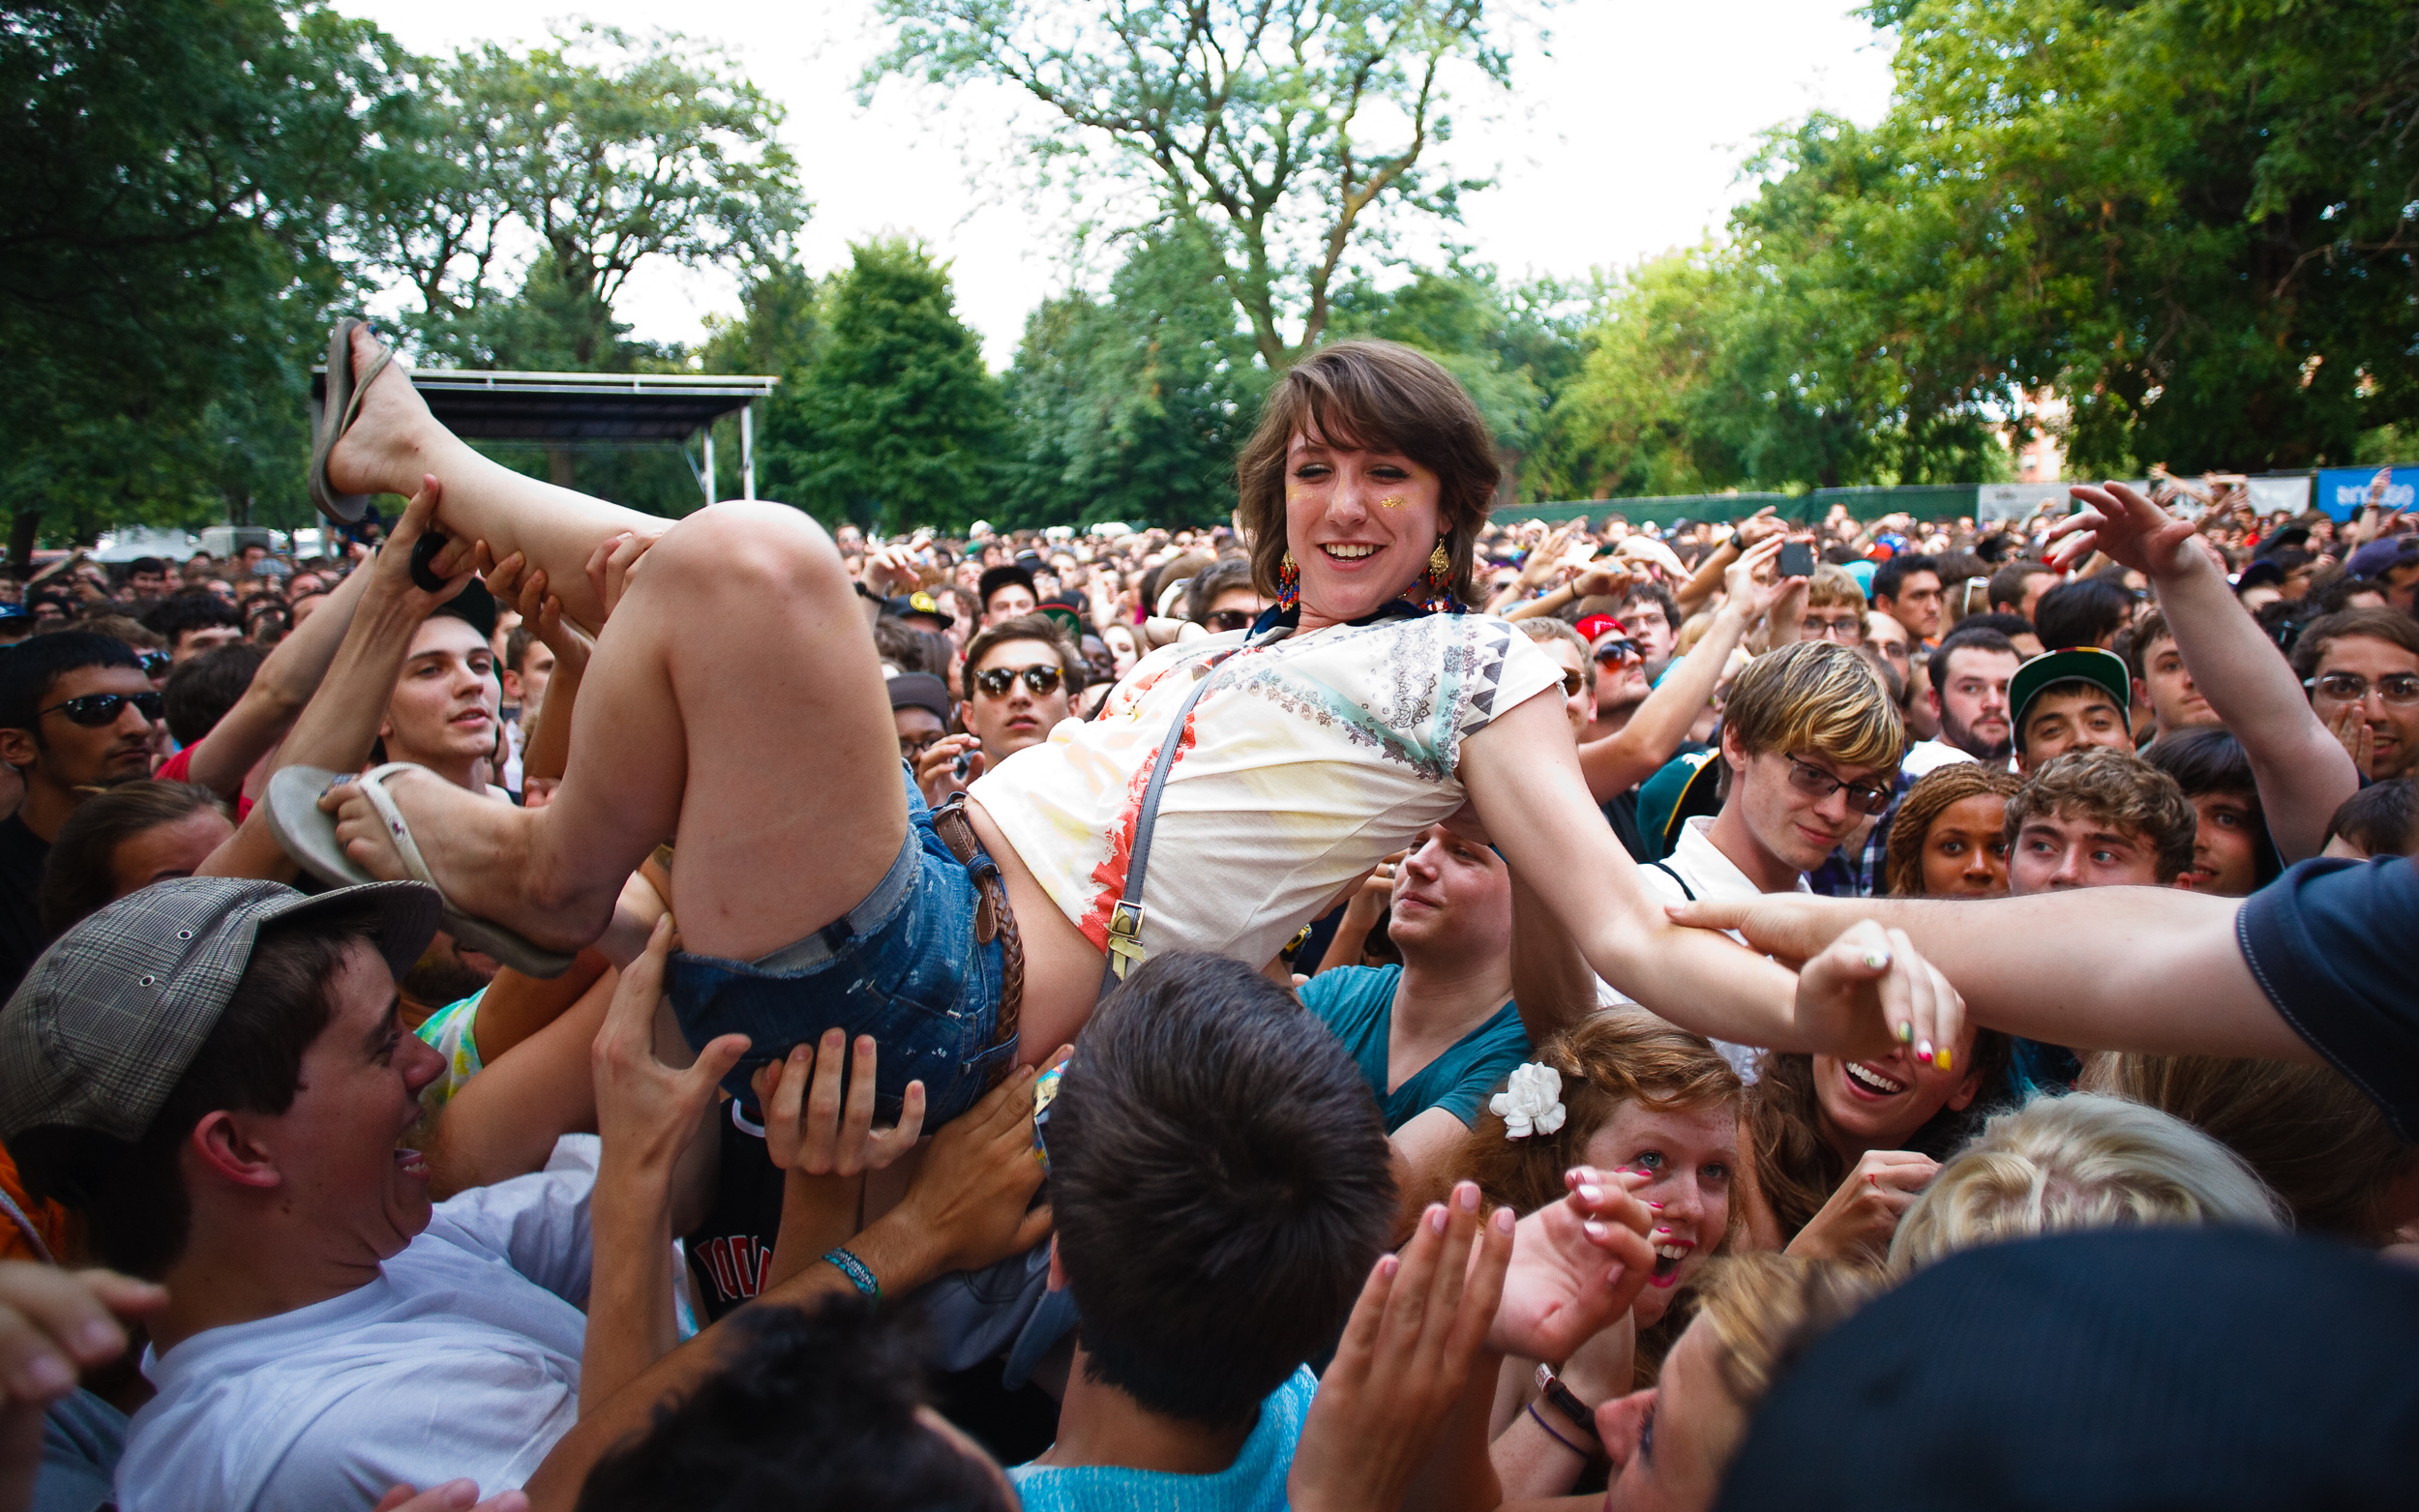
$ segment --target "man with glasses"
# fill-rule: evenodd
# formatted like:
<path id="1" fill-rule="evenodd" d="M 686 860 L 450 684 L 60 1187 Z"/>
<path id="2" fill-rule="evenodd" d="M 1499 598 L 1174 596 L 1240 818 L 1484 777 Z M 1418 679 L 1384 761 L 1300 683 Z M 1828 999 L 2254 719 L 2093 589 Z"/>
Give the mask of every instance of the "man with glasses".
<path id="1" fill-rule="evenodd" d="M 1254 586 L 1249 559 L 1239 556 L 1222 559 L 1194 576 L 1186 589 L 1186 617 L 1201 624 L 1214 635 L 1248 629 L 1270 603 Z"/>
<path id="2" fill-rule="evenodd" d="M 25 794 L 15 815 L 0 822 L 0 996 L 13 992 L 45 942 L 38 920 L 42 870 L 52 843 L 68 816 L 94 791 L 150 776 L 153 723 L 161 716 L 161 698 L 132 649 L 116 638 L 84 632 L 59 632 L 0 650 L 0 759 L 18 772 Z"/>
<path id="3" fill-rule="evenodd" d="M 1081 654 L 1055 621 L 1039 613 L 1009 618 L 983 630 L 967 647 L 958 715 L 964 731 L 933 742 L 916 764 L 917 783 L 928 803 L 936 807 L 1018 751 L 1041 744 L 1057 725 L 1070 716 L 1073 696 L 1084 686 Z"/>
<path id="4" fill-rule="evenodd" d="M 1724 795 L 1717 815 L 1687 819 L 1671 855 L 1641 870 L 1643 880 L 1672 902 L 1810 891 L 1807 875 L 1893 803 L 1899 761 L 1907 747 L 1906 730 L 1881 681 L 1858 654 L 1833 642 L 1799 641 L 1754 659 L 1736 678 L 1727 697 L 1720 737 Z M 1754 1050 L 1722 1044 L 1723 1054 L 1750 1081 L 1754 1076 Z M 1608 987 L 1599 995 L 1621 1000 Z"/>
<path id="5" fill-rule="evenodd" d="M 1820 564 L 1807 581 L 1807 598 L 1801 625 L 1801 638 L 1808 640 L 1827 639 L 1853 648 L 1865 643 L 1868 614 L 1865 595 L 1854 577 L 1834 563 Z"/>
<path id="6" fill-rule="evenodd" d="M 2316 619 L 2306 627 L 2292 653 L 2293 667 L 2309 697 L 2313 712 L 2344 746 L 2364 777 L 2382 781 L 2419 772 L 2419 620 L 2391 608 L 2349 609 Z"/>

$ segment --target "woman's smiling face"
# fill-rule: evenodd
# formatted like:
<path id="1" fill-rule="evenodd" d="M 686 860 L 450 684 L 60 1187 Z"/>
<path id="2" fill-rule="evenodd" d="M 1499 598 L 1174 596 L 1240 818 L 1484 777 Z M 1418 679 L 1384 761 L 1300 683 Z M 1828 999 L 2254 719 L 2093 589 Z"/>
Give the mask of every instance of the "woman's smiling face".
<path id="1" fill-rule="evenodd" d="M 1300 574 L 1301 630 L 1360 619 L 1418 585 L 1445 525 L 1439 507 L 1439 481 L 1434 473 L 1405 456 L 1360 450 L 1345 440 L 1298 431 L 1289 442 L 1285 473 L 1287 544 Z"/>
<path id="2" fill-rule="evenodd" d="M 1589 1165 L 1645 1173 L 1650 1180 L 1634 1194 L 1652 1213 L 1649 1237 L 1658 1256 L 1655 1272 L 1633 1307 L 1637 1327 L 1649 1328 L 1663 1316 L 1681 1284 L 1700 1269 L 1727 1231 L 1732 1177 L 1739 1161 L 1736 1104 L 1726 1101 L 1689 1110 L 1658 1111 L 1634 1101 L 1623 1103 L 1585 1143 L 1585 1159 Z"/>

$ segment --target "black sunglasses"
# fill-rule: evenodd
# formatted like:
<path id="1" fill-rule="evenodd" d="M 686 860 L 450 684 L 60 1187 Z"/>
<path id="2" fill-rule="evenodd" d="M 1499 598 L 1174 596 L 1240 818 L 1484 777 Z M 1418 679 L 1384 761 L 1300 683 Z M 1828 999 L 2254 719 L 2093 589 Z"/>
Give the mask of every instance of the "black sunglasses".
<path id="1" fill-rule="evenodd" d="M 1035 697 L 1046 697 L 1058 691 L 1063 676 L 1061 667 L 1046 664 L 1037 664 L 1021 668 L 991 668 L 975 673 L 974 682 L 977 690 L 993 698 L 1007 696 L 1016 679 L 1021 675 L 1029 688 Z"/>
<path id="2" fill-rule="evenodd" d="M 1597 647 L 1593 654 L 1596 661 L 1603 665 L 1613 665 L 1641 657 L 1639 648 L 1633 639 L 1623 638 L 1604 641 Z"/>
<path id="3" fill-rule="evenodd" d="M 137 660 L 146 675 L 156 677 L 164 675 L 170 667 L 172 660 L 168 652 L 155 649 L 137 651 Z"/>
<path id="4" fill-rule="evenodd" d="M 1212 611 L 1207 616 L 1206 625 L 1212 633 L 1225 633 L 1248 628 L 1258 616 L 1249 611 L 1229 609 Z"/>
<path id="5" fill-rule="evenodd" d="M 41 710 L 37 713 L 63 712 L 74 724 L 88 727 L 103 727 L 115 723 L 126 705 L 132 703 L 146 720 L 156 721 L 162 717 L 164 696 L 156 691 L 137 694 L 94 694 L 72 698 Z"/>

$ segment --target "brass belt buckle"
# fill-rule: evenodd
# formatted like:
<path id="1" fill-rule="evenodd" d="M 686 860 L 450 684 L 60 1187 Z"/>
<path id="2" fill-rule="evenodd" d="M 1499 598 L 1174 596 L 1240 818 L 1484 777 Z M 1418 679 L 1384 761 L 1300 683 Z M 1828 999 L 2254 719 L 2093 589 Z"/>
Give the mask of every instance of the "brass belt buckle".
<path id="1" fill-rule="evenodd" d="M 1121 982 L 1148 956 L 1139 938 L 1146 909 L 1138 903 L 1120 900 L 1114 905 L 1107 932 L 1107 949 L 1111 968 Z"/>

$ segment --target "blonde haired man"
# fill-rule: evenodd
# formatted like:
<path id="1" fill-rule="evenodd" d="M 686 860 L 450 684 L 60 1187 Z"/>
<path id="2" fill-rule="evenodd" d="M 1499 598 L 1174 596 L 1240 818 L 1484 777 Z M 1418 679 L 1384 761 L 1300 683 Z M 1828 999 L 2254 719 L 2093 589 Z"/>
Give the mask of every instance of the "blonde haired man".
<path id="1" fill-rule="evenodd" d="M 1908 739 L 1903 723 L 1882 681 L 1857 652 L 1827 639 L 1800 641 L 1757 658 L 1739 673 L 1728 696 L 1719 738 L 1723 799 L 1717 815 L 1687 819 L 1670 857 L 1643 868 L 1642 879 L 1671 901 L 1717 900 L 1769 893 L 1809 891 L 1806 875 L 1890 806 Z M 1754 1080 L 1754 1049 L 1724 1044 L 1719 1047 L 1745 1079 Z M 1606 1001 L 1626 1000 L 1603 986 L 1598 995 Z"/>

